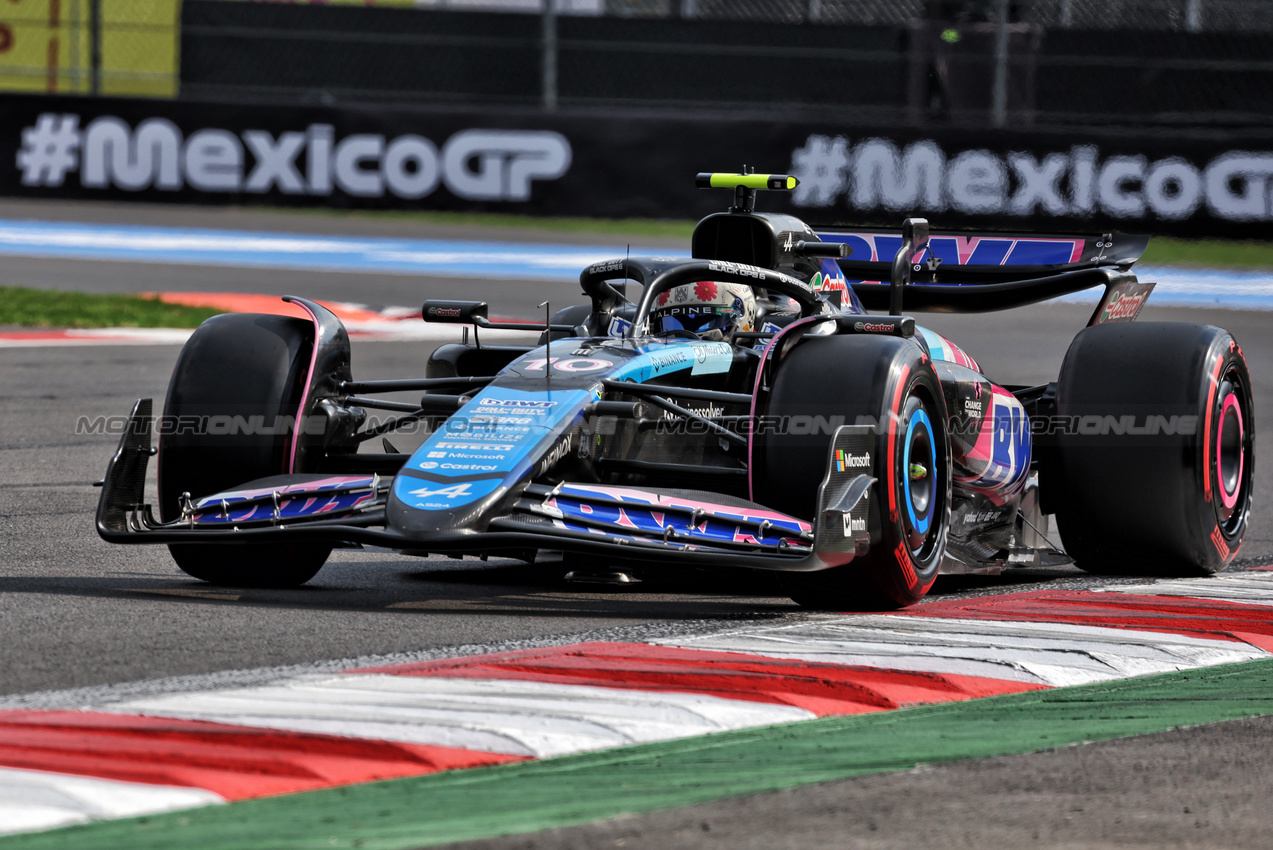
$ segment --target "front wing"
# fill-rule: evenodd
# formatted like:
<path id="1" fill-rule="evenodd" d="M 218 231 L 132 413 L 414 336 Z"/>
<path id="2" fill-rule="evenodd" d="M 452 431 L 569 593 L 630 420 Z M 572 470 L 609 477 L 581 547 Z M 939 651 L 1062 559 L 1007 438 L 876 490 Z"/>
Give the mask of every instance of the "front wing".
<path id="1" fill-rule="evenodd" d="M 837 470 L 830 461 L 819 491 L 819 514 L 812 523 L 716 494 L 565 483 L 556 485 L 527 484 L 505 509 L 482 521 L 481 526 L 410 534 L 390 525 L 385 512 L 392 480 L 378 475 L 293 475 L 248 482 L 241 488 L 197 499 L 182 498 L 180 518 L 160 523 L 145 500 L 146 469 L 151 455 L 152 401 L 138 400 L 102 482 L 96 522 L 100 536 L 113 543 L 241 545 L 284 542 L 359 543 L 414 553 L 471 554 L 551 549 L 610 558 L 807 572 L 843 565 L 867 551 L 879 525 L 870 498 L 876 478 Z M 837 450 L 873 454 L 875 440 L 867 427 L 844 426 L 835 433 L 828 458 Z"/>

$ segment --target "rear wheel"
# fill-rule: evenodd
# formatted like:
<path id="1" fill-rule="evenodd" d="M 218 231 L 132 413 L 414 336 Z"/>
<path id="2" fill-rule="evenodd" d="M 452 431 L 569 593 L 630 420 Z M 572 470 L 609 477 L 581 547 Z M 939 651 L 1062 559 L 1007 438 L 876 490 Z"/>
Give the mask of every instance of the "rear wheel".
<path id="1" fill-rule="evenodd" d="M 877 423 L 873 497 L 880 532 L 867 554 L 842 567 L 811 573 L 779 573 L 785 591 L 802 606 L 821 609 L 887 609 L 913 604 L 927 592 L 938 574 L 948 533 L 951 479 L 949 444 L 943 396 L 927 355 L 910 340 L 863 335 L 805 339 L 778 366 L 767 412 L 771 423 L 783 417 L 814 417 L 810 420 L 790 420 L 782 433 L 764 435 L 759 459 L 761 488 L 755 495 L 763 502 L 798 517 L 812 517 L 816 510 L 817 490 L 826 472 L 831 435 L 816 417 L 845 424 Z M 812 421 L 814 428 L 794 427 L 797 421 Z"/>
<path id="2" fill-rule="evenodd" d="M 1057 440 L 1056 466 L 1052 478 L 1040 483 L 1055 490 L 1047 503 L 1055 508 L 1062 543 L 1080 568 L 1095 573 L 1151 575 L 1211 574 L 1227 568 L 1239 550 L 1246 530 L 1252 492 L 1255 433 L 1250 379 L 1241 349 L 1227 332 L 1216 327 L 1179 323 L 1120 323 L 1087 328 L 1073 341 L 1062 366 L 1057 395 L 1061 423 L 1073 423 Z"/>
<path id="3" fill-rule="evenodd" d="M 183 348 L 170 381 L 159 440 L 158 477 L 161 518 L 169 521 L 180 516 L 180 499 L 185 492 L 195 499 L 268 476 L 301 471 L 291 469 L 293 429 L 287 426 L 297 416 L 308 375 L 313 333 L 310 322 L 281 316 L 226 313 L 202 324 Z M 169 547 L 178 566 L 189 575 L 214 584 L 248 587 L 289 587 L 303 584 L 320 571 L 332 548 L 321 544 L 279 543 L 222 545 L 174 544 Z"/>

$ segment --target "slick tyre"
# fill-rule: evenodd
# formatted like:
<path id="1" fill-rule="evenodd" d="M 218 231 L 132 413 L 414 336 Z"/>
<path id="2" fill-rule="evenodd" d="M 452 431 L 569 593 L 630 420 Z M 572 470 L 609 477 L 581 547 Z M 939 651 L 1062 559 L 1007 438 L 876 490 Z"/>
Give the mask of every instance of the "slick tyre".
<path id="1" fill-rule="evenodd" d="M 195 499 L 260 478 L 290 471 L 292 429 L 274 427 L 297 415 L 308 374 L 313 334 L 310 322 L 281 316 L 227 313 L 208 320 L 197 329 L 180 353 L 168 389 L 157 457 L 160 516 L 168 522 L 181 516 L 180 497 L 185 492 Z M 328 545 L 281 543 L 220 545 L 174 544 L 169 547 L 176 564 L 188 575 L 214 584 L 244 587 L 290 587 L 304 584 L 320 570 L 332 550 Z"/>
<path id="2" fill-rule="evenodd" d="M 767 421 L 778 423 L 786 417 L 802 417 L 816 427 L 782 428 L 760 435 L 759 486 L 753 496 L 763 503 L 799 518 L 815 516 L 817 491 L 827 469 L 831 433 L 837 424 L 877 424 L 872 514 L 875 520 L 869 553 L 844 566 L 818 572 L 778 574 L 785 591 L 803 607 L 839 610 L 880 610 L 906 606 L 919 600 L 934 583 L 944 554 L 950 519 L 951 473 L 946 411 L 940 386 L 927 355 L 912 340 L 868 335 L 807 337 L 778 364 L 767 410 Z"/>
<path id="3" fill-rule="evenodd" d="M 1084 571 L 1106 574 L 1161 575 L 1212 574 L 1228 567 L 1240 549 L 1248 523 L 1253 483 L 1255 426 L 1249 373 L 1242 352 L 1230 334 L 1216 327 L 1181 323 L 1114 323 L 1085 329 L 1074 339 L 1063 363 L 1057 390 L 1058 425 L 1070 423 L 1056 438 L 1055 468 L 1039 484 L 1055 491 L 1046 502 L 1055 512 L 1065 550 Z"/>

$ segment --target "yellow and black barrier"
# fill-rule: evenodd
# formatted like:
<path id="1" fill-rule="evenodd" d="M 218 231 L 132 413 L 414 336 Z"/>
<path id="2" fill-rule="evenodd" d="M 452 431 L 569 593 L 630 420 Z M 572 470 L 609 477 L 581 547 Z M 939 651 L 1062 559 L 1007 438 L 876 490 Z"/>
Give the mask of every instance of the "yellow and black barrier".
<path id="1" fill-rule="evenodd" d="M 94 94 L 170 98 L 177 96 L 179 84 L 180 0 L 8 0 L 0 5 L 0 91 L 59 94 Z"/>

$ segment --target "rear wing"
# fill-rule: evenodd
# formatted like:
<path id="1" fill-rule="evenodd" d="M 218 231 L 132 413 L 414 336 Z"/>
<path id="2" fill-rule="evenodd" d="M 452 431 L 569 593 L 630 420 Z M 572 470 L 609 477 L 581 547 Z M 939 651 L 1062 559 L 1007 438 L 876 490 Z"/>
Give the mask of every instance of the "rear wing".
<path id="1" fill-rule="evenodd" d="M 864 308 L 899 315 L 906 311 L 985 312 L 1023 306 L 1099 286 L 1106 290 L 1090 323 L 1133 320 L 1154 284 L 1140 284 L 1130 269 L 1147 248 L 1148 236 L 1105 233 L 1097 235 L 1058 235 L 930 231 L 926 219 L 906 218 L 900 230 L 815 227 L 786 214 L 754 212 L 758 190 L 793 190 L 799 181 L 786 174 L 754 174 L 744 167 L 744 173 L 702 173 L 696 179 L 698 187 L 734 189 L 735 202 L 728 212 L 710 215 L 697 224 L 692 239 L 692 254 L 695 259 L 726 261 L 789 273 L 807 282 L 825 274 L 834 261 Z"/>
<path id="2" fill-rule="evenodd" d="M 844 243 L 853 253 L 836 261 L 866 309 L 898 312 L 902 303 L 910 311 L 981 312 L 1019 307 L 1098 286 L 1108 289 L 1120 284 L 1138 284 L 1131 268 L 1144 252 L 1149 237 L 1123 234 L 1061 235 L 928 231 L 925 219 L 906 219 L 901 230 L 815 228 L 821 241 Z"/>

